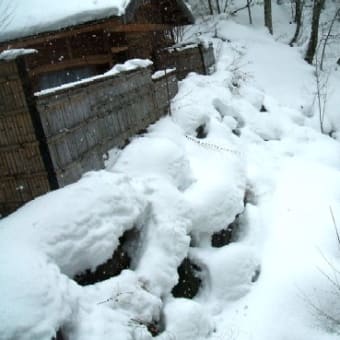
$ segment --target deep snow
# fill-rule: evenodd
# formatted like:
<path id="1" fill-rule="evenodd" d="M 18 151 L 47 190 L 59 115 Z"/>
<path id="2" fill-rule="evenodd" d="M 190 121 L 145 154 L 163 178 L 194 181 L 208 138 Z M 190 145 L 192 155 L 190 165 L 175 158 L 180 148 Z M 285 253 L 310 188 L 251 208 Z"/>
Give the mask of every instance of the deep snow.
<path id="1" fill-rule="evenodd" d="M 313 68 L 305 64 L 298 49 L 286 46 L 289 19 L 287 9 L 274 5 L 274 14 L 279 18 L 274 39 L 258 24 L 250 28 L 243 13 L 233 21 L 222 18 L 213 23 L 214 29 L 199 38 L 213 40 L 217 53 L 217 71 L 210 76 L 191 74 L 181 82 L 179 92 L 172 104 L 172 116 L 167 116 L 149 128 L 146 135 L 134 138 L 124 150 L 112 150 L 105 170 L 86 174 L 79 182 L 35 200 L 0 222 L 0 288 L 2 297 L 0 307 L 0 339 L 50 339 L 61 326 L 70 339 L 152 339 L 144 325 L 160 319 L 165 325 L 165 331 L 157 337 L 161 340 L 233 339 L 244 340 L 330 340 L 338 338 L 340 330 L 338 319 L 340 306 L 338 272 L 340 253 L 331 212 L 337 222 L 340 218 L 340 149 L 337 141 L 319 132 L 318 119 L 313 107 L 314 87 Z M 80 287 L 71 279 L 77 272 L 95 267 L 110 257 L 124 231 L 139 228 L 141 236 L 134 250 L 134 258 L 131 268 L 118 276 L 92 286 Z M 177 268 L 186 256 L 202 268 L 203 286 L 194 300 L 172 297 L 171 290 L 178 280 Z M 213 233 L 227 227 L 239 215 L 239 228 L 232 243 L 221 248 L 211 248 L 210 241 Z M 207 136 L 203 139 L 196 139 L 196 128 L 203 126 Z M 195 27 L 206 32 L 210 22 Z M 262 19 L 254 8 L 254 20 Z"/>

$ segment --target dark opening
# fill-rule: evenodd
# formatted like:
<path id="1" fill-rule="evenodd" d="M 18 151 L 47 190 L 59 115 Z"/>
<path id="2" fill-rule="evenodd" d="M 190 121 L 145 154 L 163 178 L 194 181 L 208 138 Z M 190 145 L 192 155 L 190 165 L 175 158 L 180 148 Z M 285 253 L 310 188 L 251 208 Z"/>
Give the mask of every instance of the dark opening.
<path id="1" fill-rule="evenodd" d="M 113 254 L 111 258 L 104 263 L 98 266 L 93 273 L 89 268 L 84 272 L 77 274 L 74 279 L 77 283 L 83 286 L 89 285 L 106 280 L 110 278 L 119 275 L 123 270 L 131 268 L 130 267 L 133 255 L 133 250 L 130 244 L 134 244 L 139 237 L 141 232 L 135 228 L 124 233 L 122 237 L 119 240 L 119 245 Z"/>
<path id="2" fill-rule="evenodd" d="M 203 139 L 207 137 L 206 125 L 204 124 L 200 125 L 196 130 L 196 137 L 199 139 Z"/>
<path id="3" fill-rule="evenodd" d="M 267 108 L 262 104 L 261 109 L 260 107 L 260 112 L 268 112 Z"/>
<path id="4" fill-rule="evenodd" d="M 258 266 L 255 271 L 252 277 L 251 282 L 254 283 L 258 280 L 261 273 L 261 269 L 260 266 Z"/>
<path id="5" fill-rule="evenodd" d="M 150 334 L 154 337 L 158 335 L 164 331 L 165 330 L 163 326 L 160 322 L 156 321 L 153 321 L 149 323 L 144 322 L 140 320 L 132 320 L 136 325 L 136 327 L 140 327 L 142 326 L 146 327 Z"/>
<path id="6" fill-rule="evenodd" d="M 235 235 L 239 229 L 240 225 L 240 214 L 236 215 L 235 220 L 226 228 L 213 234 L 211 239 L 211 243 L 212 247 L 214 247 L 219 248 L 229 244 L 235 240 Z"/>
<path id="7" fill-rule="evenodd" d="M 80 67 L 68 69 L 52 72 L 46 73 L 41 75 L 38 80 L 38 90 L 42 90 L 51 88 L 59 86 L 65 84 L 78 81 L 87 78 L 92 77 L 105 72 L 109 69 L 109 65 L 101 65 L 93 66 L 89 65 L 89 66 Z"/>
<path id="8" fill-rule="evenodd" d="M 241 135 L 241 130 L 238 128 L 235 129 L 234 130 L 233 128 L 232 133 L 238 137 L 242 136 Z"/>
<path id="9" fill-rule="evenodd" d="M 233 230 L 232 225 L 229 225 L 227 228 L 213 234 L 212 236 L 211 243 L 212 247 L 214 247 L 219 248 L 229 244 L 232 240 Z"/>
<path id="10" fill-rule="evenodd" d="M 64 340 L 64 338 L 61 330 L 58 330 L 55 337 L 52 338 L 52 340 Z"/>
<path id="11" fill-rule="evenodd" d="M 244 199 L 243 198 L 244 206 L 246 206 L 249 202 L 249 204 L 256 205 L 257 203 L 257 196 L 254 191 L 252 187 L 248 187 L 245 192 Z"/>
<path id="12" fill-rule="evenodd" d="M 201 272 L 201 268 L 197 265 L 191 262 L 189 258 L 185 258 L 181 264 L 178 269 L 179 281 L 172 291 L 173 296 L 179 298 L 187 298 L 191 299 L 196 296 L 201 286 L 202 282 L 199 273 Z"/>

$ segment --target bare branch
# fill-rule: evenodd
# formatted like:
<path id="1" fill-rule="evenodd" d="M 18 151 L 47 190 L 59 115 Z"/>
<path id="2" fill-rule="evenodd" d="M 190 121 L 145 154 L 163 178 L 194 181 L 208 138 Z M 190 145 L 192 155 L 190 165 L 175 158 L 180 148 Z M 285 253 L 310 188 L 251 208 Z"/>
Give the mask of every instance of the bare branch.
<path id="1" fill-rule="evenodd" d="M 333 224 L 336 234 L 338 242 L 339 248 L 340 246 L 340 236 L 338 228 L 336 222 L 333 211 L 332 207 L 330 205 L 329 209 L 330 208 L 331 217 L 332 217 Z"/>
<path id="2" fill-rule="evenodd" d="M 234 15 L 238 12 L 247 8 L 252 4 L 252 0 L 248 0 L 246 5 L 235 10 L 231 12 L 231 15 Z"/>
<path id="3" fill-rule="evenodd" d="M 8 26 L 12 19 L 14 10 L 13 6 L 10 1 L 6 2 L 6 0 L 0 0 L 0 29 L 3 29 Z"/>
<path id="4" fill-rule="evenodd" d="M 340 8 L 338 8 L 333 17 L 331 22 L 329 26 L 328 32 L 324 40 L 324 42 L 321 57 L 320 66 L 321 72 L 323 69 L 323 63 L 325 55 L 326 48 L 329 38 L 330 38 L 333 27 L 336 20 L 340 14 Z"/>

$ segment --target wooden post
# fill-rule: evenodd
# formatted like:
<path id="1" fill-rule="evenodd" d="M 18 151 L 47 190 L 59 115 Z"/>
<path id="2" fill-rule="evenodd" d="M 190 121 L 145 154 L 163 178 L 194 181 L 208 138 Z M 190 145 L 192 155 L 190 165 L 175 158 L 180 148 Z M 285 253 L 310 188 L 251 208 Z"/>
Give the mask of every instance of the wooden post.
<path id="1" fill-rule="evenodd" d="M 26 68 L 26 64 L 24 56 L 16 58 L 16 62 L 19 76 L 21 80 L 23 89 L 25 95 L 29 113 L 31 118 L 36 136 L 36 138 L 39 143 L 39 147 L 42 159 L 46 170 L 51 191 L 59 188 L 56 174 L 53 165 L 46 137 L 44 132 L 39 113 L 37 109 L 32 85 Z"/>
<path id="2" fill-rule="evenodd" d="M 167 68 L 165 68 L 165 73 L 166 83 L 167 95 L 168 107 L 170 116 L 172 115 L 171 106 L 170 92 L 169 88 L 168 77 Z"/>
<path id="3" fill-rule="evenodd" d="M 198 46 L 201 58 L 202 64 L 202 66 L 203 74 L 206 75 L 208 74 L 208 71 L 206 67 L 204 52 L 204 46 L 201 44 L 198 45 Z"/>

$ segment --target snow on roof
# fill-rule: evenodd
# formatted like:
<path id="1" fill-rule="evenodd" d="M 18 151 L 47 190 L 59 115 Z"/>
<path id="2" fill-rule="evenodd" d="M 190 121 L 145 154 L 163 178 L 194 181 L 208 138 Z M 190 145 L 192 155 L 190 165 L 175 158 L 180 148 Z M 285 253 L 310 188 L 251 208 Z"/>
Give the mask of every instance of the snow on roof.
<path id="1" fill-rule="evenodd" d="M 37 50 L 33 49 L 10 49 L 0 53 L 0 61 L 6 61 L 13 60 L 20 56 L 25 55 L 36 53 L 37 53 Z"/>
<path id="2" fill-rule="evenodd" d="M 45 2 L 47 0 L 5 0 L 4 4 L 0 4 L 0 38 L 0 42 L 63 28 L 90 21 L 106 18 L 112 16 L 121 16 L 125 14 L 125 11 L 131 0 L 62 0 Z"/>

